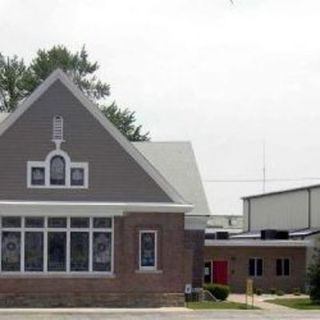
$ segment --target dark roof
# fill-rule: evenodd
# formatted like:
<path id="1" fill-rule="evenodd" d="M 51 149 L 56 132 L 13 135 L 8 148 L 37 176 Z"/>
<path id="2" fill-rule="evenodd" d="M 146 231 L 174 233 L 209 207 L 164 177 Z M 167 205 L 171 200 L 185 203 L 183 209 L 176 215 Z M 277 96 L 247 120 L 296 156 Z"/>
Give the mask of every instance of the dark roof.
<path id="1" fill-rule="evenodd" d="M 320 228 L 304 228 L 302 229 L 298 229 L 288 230 L 289 232 L 289 236 L 290 238 L 297 237 L 302 237 L 300 236 L 307 237 L 316 234 L 320 233 Z M 239 233 L 235 235 L 231 235 L 230 238 L 235 239 L 259 239 L 261 235 L 261 231 L 259 230 L 255 231 L 251 231 L 247 232 Z"/>

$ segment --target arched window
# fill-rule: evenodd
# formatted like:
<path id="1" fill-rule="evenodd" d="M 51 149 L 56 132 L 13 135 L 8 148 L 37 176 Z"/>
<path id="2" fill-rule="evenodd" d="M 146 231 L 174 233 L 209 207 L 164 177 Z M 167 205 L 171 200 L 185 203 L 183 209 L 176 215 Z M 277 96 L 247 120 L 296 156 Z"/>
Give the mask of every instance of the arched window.
<path id="1" fill-rule="evenodd" d="M 65 185 L 66 181 L 65 175 L 66 177 L 65 159 L 61 156 L 53 156 L 50 162 L 50 184 L 53 185 Z"/>

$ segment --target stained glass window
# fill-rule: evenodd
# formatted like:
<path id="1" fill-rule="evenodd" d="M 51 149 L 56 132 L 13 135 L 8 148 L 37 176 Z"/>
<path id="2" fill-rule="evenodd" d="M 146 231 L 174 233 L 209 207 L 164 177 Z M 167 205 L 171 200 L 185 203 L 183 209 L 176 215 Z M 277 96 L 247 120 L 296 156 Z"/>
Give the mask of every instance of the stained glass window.
<path id="1" fill-rule="evenodd" d="M 156 232 L 141 231 L 140 236 L 140 267 L 145 268 L 155 268 L 156 266 Z"/>
<path id="2" fill-rule="evenodd" d="M 0 250 L 0 260 L 2 271 L 9 272 L 77 272 L 112 272 L 112 250 L 113 232 L 112 227 L 113 223 L 112 218 L 106 217 L 92 218 L 94 217 L 41 217 L 35 216 L 23 217 L 17 216 L 9 217 L 1 217 L 2 224 L 0 227 L 1 238 L 2 242 Z"/>
<path id="3" fill-rule="evenodd" d="M 3 217 L 2 220 L 2 227 L 5 228 L 17 228 L 21 227 L 21 217 Z"/>
<path id="4" fill-rule="evenodd" d="M 5 271 L 20 271 L 20 242 L 21 236 L 20 232 L 3 232 L 2 235 L 2 270 Z"/>
<path id="5" fill-rule="evenodd" d="M 42 217 L 26 217 L 25 220 L 25 226 L 28 228 L 40 228 L 44 227 L 44 218 Z"/>
<path id="6" fill-rule="evenodd" d="M 111 228 L 112 226 L 112 219 L 110 218 L 93 218 L 93 227 L 96 228 Z"/>
<path id="7" fill-rule="evenodd" d="M 51 217 L 53 218 L 48 218 L 48 227 L 51 228 L 65 228 L 67 225 L 67 219 L 63 217 Z"/>
<path id="8" fill-rule="evenodd" d="M 66 271 L 66 232 L 49 232 L 48 235 L 48 271 Z"/>
<path id="9" fill-rule="evenodd" d="M 45 168 L 41 167 L 33 167 L 31 171 L 31 184 L 34 185 L 40 185 L 40 186 L 45 184 Z"/>
<path id="10" fill-rule="evenodd" d="M 25 271 L 43 271 L 43 232 L 26 232 L 25 235 Z"/>
<path id="11" fill-rule="evenodd" d="M 63 157 L 59 156 L 55 156 L 51 159 L 50 164 L 50 184 L 53 185 L 65 185 L 65 161 Z"/>
<path id="12" fill-rule="evenodd" d="M 89 233 L 87 232 L 71 232 L 71 271 L 88 271 L 89 263 Z"/>
<path id="13" fill-rule="evenodd" d="M 111 271 L 111 252 L 112 248 L 111 243 L 111 233 L 98 232 L 94 232 L 93 235 L 93 271 Z"/>
<path id="14" fill-rule="evenodd" d="M 74 186 L 83 186 L 84 184 L 84 169 L 82 168 L 71 168 L 71 185 Z"/>
<path id="15" fill-rule="evenodd" d="M 71 218 L 71 227 L 74 228 L 88 228 L 89 226 L 89 218 Z"/>

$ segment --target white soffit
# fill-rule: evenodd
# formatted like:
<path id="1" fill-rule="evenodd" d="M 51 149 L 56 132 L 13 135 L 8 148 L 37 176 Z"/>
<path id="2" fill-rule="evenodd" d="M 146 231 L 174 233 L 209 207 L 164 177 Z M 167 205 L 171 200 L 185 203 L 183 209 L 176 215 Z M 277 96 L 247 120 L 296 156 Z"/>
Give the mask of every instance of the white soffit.
<path id="1" fill-rule="evenodd" d="M 192 206 L 190 205 L 166 203 L 141 203 L 107 202 L 74 202 L 52 201 L 0 201 L 0 214 L 7 215 L 39 215 L 44 216 L 53 215 L 57 216 L 58 215 L 80 216 L 84 215 L 111 216 L 121 216 L 127 212 L 133 213 L 138 212 L 162 212 L 166 213 L 179 212 L 183 213 L 192 210 Z"/>
<path id="2" fill-rule="evenodd" d="M 205 240 L 205 246 L 208 247 L 310 247 L 314 245 L 314 242 L 311 240 Z"/>
<path id="3" fill-rule="evenodd" d="M 2 122 L 0 124 L 0 136 L 36 101 L 50 86 L 58 80 L 60 80 L 80 102 L 112 136 L 124 149 L 160 187 L 174 202 L 182 204 L 187 202 L 168 182 L 150 162 L 135 148 L 133 144 L 128 141 L 110 121 L 106 118 L 95 104 L 89 100 L 71 80 L 67 76 L 64 72 L 59 69 L 57 69 L 39 86 L 36 89 L 15 111 Z"/>

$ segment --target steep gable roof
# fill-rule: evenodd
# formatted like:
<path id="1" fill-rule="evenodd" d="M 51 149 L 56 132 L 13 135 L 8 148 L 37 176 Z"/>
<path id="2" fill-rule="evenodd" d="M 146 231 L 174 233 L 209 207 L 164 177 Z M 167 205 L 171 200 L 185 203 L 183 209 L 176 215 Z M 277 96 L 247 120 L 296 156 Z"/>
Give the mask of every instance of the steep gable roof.
<path id="1" fill-rule="evenodd" d="M 17 109 L 0 123 L 0 136 L 14 124 L 17 119 L 38 99 L 57 81 L 59 81 L 78 99 L 82 106 L 86 108 L 96 119 L 102 126 L 143 169 L 160 187 L 174 203 L 187 203 L 179 193 L 175 189 L 159 172 L 120 132 L 102 113 L 97 106 L 86 97 L 61 70 L 58 69 L 51 74 Z"/>
<path id="2" fill-rule="evenodd" d="M 169 182 L 174 187 L 181 193 L 184 198 L 194 206 L 190 214 L 209 214 L 210 212 L 198 167 L 191 143 L 189 142 L 135 142 L 134 144 L 138 149 L 160 172 Z"/>

